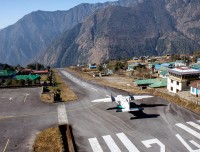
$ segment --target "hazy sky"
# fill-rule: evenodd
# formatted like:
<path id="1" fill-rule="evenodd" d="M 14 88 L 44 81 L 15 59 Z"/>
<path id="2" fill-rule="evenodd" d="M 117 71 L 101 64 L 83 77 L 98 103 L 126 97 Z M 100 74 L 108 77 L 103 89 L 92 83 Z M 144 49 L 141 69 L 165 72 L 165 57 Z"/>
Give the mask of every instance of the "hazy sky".
<path id="1" fill-rule="evenodd" d="M 14 23 L 25 15 L 33 11 L 41 10 L 48 11 L 63 10 L 67 10 L 79 4 L 84 3 L 93 3 L 111 1 L 116 1 L 114 0 L 0 0 L 0 29 L 1 29 L 9 25 L 14 24 Z"/>

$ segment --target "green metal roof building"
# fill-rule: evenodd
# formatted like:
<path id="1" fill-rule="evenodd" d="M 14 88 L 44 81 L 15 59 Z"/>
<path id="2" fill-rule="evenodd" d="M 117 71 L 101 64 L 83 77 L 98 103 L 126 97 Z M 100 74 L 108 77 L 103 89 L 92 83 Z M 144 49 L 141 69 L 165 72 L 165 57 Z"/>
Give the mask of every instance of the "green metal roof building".
<path id="1" fill-rule="evenodd" d="M 4 70 L 0 70 L 0 78 L 5 78 L 12 77 L 17 74 L 16 73 L 15 71 Z"/>
<path id="2" fill-rule="evenodd" d="M 40 76 L 38 75 L 17 75 L 16 78 L 18 80 L 28 80 L 26 79 L 35 80 L 40 78 Z"/>
<path id="3" fill-rule="evenodd" d="M 165 78 L 161 78 L 163 79 L 151 79 L 137 80 L 135 81 L 135 85 L 138 86 L 147 86 L 153 88 L 166 87 L 167 85 L 167 79 Z"/>

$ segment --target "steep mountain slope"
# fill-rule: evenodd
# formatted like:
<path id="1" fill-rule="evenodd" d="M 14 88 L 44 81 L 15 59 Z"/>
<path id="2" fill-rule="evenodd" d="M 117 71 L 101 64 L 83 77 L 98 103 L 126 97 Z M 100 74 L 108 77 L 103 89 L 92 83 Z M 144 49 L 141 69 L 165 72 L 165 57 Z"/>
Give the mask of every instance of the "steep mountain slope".
<path id="1" fill-rule="evenodd" d="M 40 58 L 39 62 L 55 66 L 67 66 L 73 64 L 87 62 L 94 62 L 99 63 L 108 59 L 143 55 L 159 55 L 169 53 L 190 53 L 200 49 L 199 41 L 190 37 L 185 31 L 179 28 L 180 16 L 174 14 L 175 9 L 170 8 L 169 6 L 174 6 L 174 1 L 166 0 L 139 0 L 135 1 L 127 0 L 120 0 L 120 4 L 126 7 L 115 6 L 111 6 L 96 12 L 85 20 L 82 24 L 64 34 L 52 44 L 48 48 Z M 70 39 L 71 35 L 70 33 L 76 33 L 73 37 L 73 39 Z M 191 5 L 200 5 L 200 1 Z M 189 4 L 185 4 L 184 7 L 188 7 Z M 72 41 L 71 43 L 67 43 L 69 39 Z M 195 25 L 196 21 L 190 23 Z M 180 6 L 181 10 L 184 6 Z"/>
<path id="2" fill-rule="evenodd" d="M 23 65 L 28 63 L 31 59 L 39 53 L 54 39 L 65 31 L 72 28 L 75 25 L 83 21 L 87 16 L 91 14 L 96 10 L 103 8 L 109 5 L 115 5 L 115 3 L 100 3 L 96 4 L 82 4 L 67 11 L 59 11 L 53 12 L 37 11 L 29 14 L 25 16 L 15 24 L 8 27 L 0 31 L 0 62 L 14 65 L 19 64 Z"/>

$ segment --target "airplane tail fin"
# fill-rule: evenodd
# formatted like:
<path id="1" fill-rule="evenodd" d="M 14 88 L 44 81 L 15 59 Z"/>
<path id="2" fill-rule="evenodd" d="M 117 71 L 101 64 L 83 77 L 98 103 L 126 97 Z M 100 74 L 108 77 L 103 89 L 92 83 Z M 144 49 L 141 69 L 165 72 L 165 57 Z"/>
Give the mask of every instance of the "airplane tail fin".
<path id="1" fill-rule="evenodd" d="M 111 95 L 111 99 L 113 103 L 115 101 L 115 97 L 112 96 L 112 93 Z"/>
<path id="2" fill-rule="evenodd" d="M 111 93 L 111 99 L 113 103 L 115 100 L 115 99 L 112 95 Z"/>
<path id="3" fill-rule="evenodd" d="M 129 93 L 127 94 L 130 96 L 131 100 L 134 100 L 134 95 L 133 95 Z"/>

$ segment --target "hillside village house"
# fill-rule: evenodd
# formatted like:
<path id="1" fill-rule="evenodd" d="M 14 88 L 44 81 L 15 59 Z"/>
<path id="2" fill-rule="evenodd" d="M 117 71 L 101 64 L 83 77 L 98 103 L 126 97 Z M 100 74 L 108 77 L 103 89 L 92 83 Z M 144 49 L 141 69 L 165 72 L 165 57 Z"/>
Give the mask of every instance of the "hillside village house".
<path id="1" fill-rule="evenodd" d="M 187 63 L 183 60 L 176 60 L 175 65 L 175 67 L 187 66 Z"/>
<path id="2" fill-rule="evenodd" d="M 170 69 L 169 71 L 169 75 L 167 79 L 167 88 L 169 92 L 177 93 L 177 92 L 191 88 L 190 87 L 190 83 L 193 81 L 198 80 L 200 75 L 200 71 L 193 69 L 192 69 L 188 67 L 176 67 L 178 68 Z"/>
<path id="3" fill-rule="evenodd" d="M 198 80 L 193 82 L 192 81 L 191 86 L 190 92 L 193 96 L 194 94 L 197 98 L 200 94 L 200 80 Z"/>
<path id="4" fill-rule="evenodd" d="M 198 58 L 197 61 L 197 63 L 200 63 L 200 58 Z"/>

